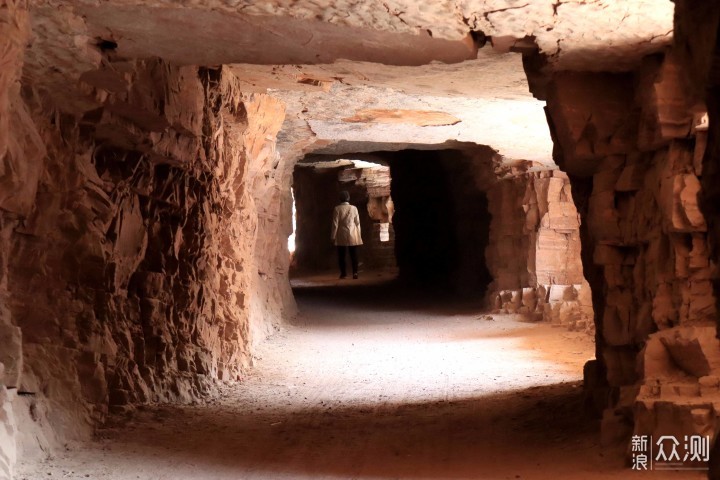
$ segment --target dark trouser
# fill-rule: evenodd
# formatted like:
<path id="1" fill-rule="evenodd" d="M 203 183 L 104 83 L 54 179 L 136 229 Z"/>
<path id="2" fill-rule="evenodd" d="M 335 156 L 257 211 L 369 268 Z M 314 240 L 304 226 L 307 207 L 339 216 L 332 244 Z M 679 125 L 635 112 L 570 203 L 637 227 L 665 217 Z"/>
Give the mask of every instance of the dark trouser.
<path id="1" fill-rule="evenodd" d="M 346 250 L 349 250 L 350 257 L 352 265 L 353 274 L 358 274 L 358 265 L 357 246 L 337 246 L 339 269 L 340 267 L 341 276 L 345 277 L 347 273 L 346 268 Z"/>

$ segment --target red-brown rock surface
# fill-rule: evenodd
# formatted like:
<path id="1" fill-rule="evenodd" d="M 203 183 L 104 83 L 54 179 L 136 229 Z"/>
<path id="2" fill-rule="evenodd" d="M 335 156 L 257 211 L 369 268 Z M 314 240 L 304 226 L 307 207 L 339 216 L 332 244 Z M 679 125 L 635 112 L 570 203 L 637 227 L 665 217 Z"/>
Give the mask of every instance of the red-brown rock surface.
<path id="1" fill-rule="evenodd" d="M 562 154 L 557 158 L 579 184 L 586 175 L 592 175 L 592 190 L 575 189 L 575 202 L 584 206 L 582 220 L 587 233 L 586 271 L 595 296 L 595 314 L 599 354 L 610 388 L 618 392 L 619 400 L 605 413 L 604 428 L 609 432 L 636 413 L 635 433 L 646 434 L 669 432 L 686 435 L 711 431 L 717 414 L 711 406 L 692 422 L 681 420 L 711 400 L 701 392 L 702 378 L 715 375 L 713 346 L 706 340 L 714 335 L 717 310 L 712 280 L 716 274 L 710 258 L 706 219 L 699 206 L 703 172 L 694 158 L 703 156 L 704 141 L 698 141 L 693 124 L 693 103 L 676 57 L 670 53 L 663 58 L 650 58 L 633 76 L 559 75 L 551 84 L 549 102 L 550 119 Z M 683 371 L 682 390 L 673 389 Z M 685 362 L 706 367 L 684 368 Z M 682 344 L 671 339 L 683 338 Z"/>
<path id="2" fill-rule="evenodd" d="M 29 36 L 28 16 L 23 3 L 11 0 L 0 3 L 0 94 L 0 478 L 11 478 L 17 453 L 16 442 L 17 427 L 12 405 L 19 383 L 23 360 L 21 343 L 22 339 L 21 332 L 14 320 L 9 304 L 10 296 L 9 288 L 12 283 L 9 277 L 9 269 L 13 231 L 17 226 L 22 215 L 26 214 L 32 204 L 34 189 L 32 182 L 40 172 L 32 164 L 45 152 L 42 143 L 28 118 L 29 114 L 20 99 L 20 79 L 25 45 Z M 24 150 L 29 146 L 27 155 Z"/>
<path id="3" fill-rule="evenodd" d="M 24 218 L 4 235 L 9 294 L 13 325 L 1 327 L 6 384 L 37 395 L 15 399 L 15 409 L 22 412 L 31 402 L 52 405 L 40 418 L 26 420 L 24 428 L 32 433 L 21 437 L 27 455 L 35 442 L 53 442 L 42 430 L 49 422 L 64 439 L 81 435 L 108 411 L 150 401 L 188 402 L 207 393 L 215 381 L 238 381 L 251 361 L 251 343 L 266 336 L 281 319 L 293 314 L 293 304 L 286 279 L 287 261 L 283 239 L 290 227 L 279 213 L 286 203 L 289 170 L 279 165 L 273 143 L 284 118 L 284 106 L 266 95 L 241 95 L 233 75 L 222 69 L 177 68 L 158 61 L 112 63 L 81 86 L 104 106 L 77 120 L 67 116 L 51 117 L 41 113 L 42 104 L 31 105 L 32 118 L 19 98 L 10 111 L 26 122 L 23 140 L 41 137 L 48 152 L 46 158 L 26 144 L 22 156 L 4 155 L 5 161 L 23 160 L 25 169 L 12 169 L 2 180 L 21 182 L 27 193 L 3 199 L 4 213 Z M 23 328 L 22 346 L 9 335 Z M 105 91 L 109 78 L 120 88 Z"/>
<path id="4" fill-rule="evenodd" d="M 122 411 L 150 401 L 188 402 L 208 394 L 218 382 L 238 382 L 252 362 L 253 345 L 294 314 L 294 305 L 287 280 L 292 168 L 305 154 L 447 148 L 442 168 L 404 164 L 405 193 L 440 192 L 422 207 L 436 210 L 437 224 L 454 235 L 460 262 L 447 272 L 459 284 L 490 272 L 496 308 L 596 332 L 598 360 L 586 368 L 588 386 L 615 400 L 603 415 L 607 439 L 631 423 L 637 433 L 701 433 L 717 431 L 717 263 L 720 252 L 717 124 L 720 87 L 715 63 L 719 10 L 709 2 L 677 0 L 677 45 L 672 51 L 672 5 L 668 0 L 511 2 L 502 0 L 444 1 L 426 5 L 410 1 L 227 2 L 0 0 L 0 477 L 10 476 L 18 447 L 25 457 L 89 432 L 111 410 Z M 453 222 L 446 212 L 465 201 L 474 221 Z M 406 208 L 397 218 L 417 221 L 425 213 Z M 432 171 L 450 178 L 441 187 Z M 477 149 L 488 158 L 470 160 Z"/>
<path id="5" fill-rule="evenodd" d="M 508 313 L 523 313 L 574 329 L 593 331 L 593 326 L 589 287 L 584 279 L 580 256 L 579 216 L 572 200 L 569 179 L 560 171 L 537 173 L 526 173 L 509 177 L 494 184 L 489 191 L 489 203 L 493 220 L 491 227 L 489 247 L 485 254 L 494 280 L 491 288 L 493 308 Z"/>

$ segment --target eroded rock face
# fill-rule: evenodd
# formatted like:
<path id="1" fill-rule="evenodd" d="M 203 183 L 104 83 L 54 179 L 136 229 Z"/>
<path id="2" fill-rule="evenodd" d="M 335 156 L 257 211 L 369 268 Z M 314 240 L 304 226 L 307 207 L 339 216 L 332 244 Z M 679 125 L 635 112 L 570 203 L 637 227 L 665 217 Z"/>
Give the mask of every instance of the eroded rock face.
<path id="1" fill-rule="evenodd" d="M 400 64 L 422 64 L 433 58 L 447 62 L 468 58 L 470 31 L 481 32 L 503 47 L 526 37 L 535 37 L 541 52 L 560 68 L 580 70 L 626 70 L 646 55 L 672 42 L 673 3 L 669 0 L 628 0 L 620 3 L 609 0 L 556 1 L 543 0 L 521 3 L 511 0 L 449 0 L 419 4 L 411 0 L 313 1 L 300 3 L 289 0 L 259 2 L 218 0 L 203 2 L 175 2 L 168 0 L 125 0 L 109 2 L 43 0 L 35 9 L 54 8 L 73 9 L 86 19 L 93 36 L 109 36 L 119 41 L 119 50 L 134 57 L 164 55 L 176 62 L 209 64 L 222 63 L 328 63 L 337 58 Z M 273 32 L 272 42 L 261 41 L 261 50 L 251 41 L 268 30 Z M 178 23 L 188 26 L 182 33 L 167 27 Z M 178 40 L 185 44 L 184 53 L 174 48 Z"/>
<path id="2" fill-rule="evenodd" d="M 720 199 L 718 157 L 720 146 L 718 139 L 720 111 L 720 83 L 714 72 L 717 68 L 718 43 L 717 34 L 720 24 L 720 4 L 683 0 L 676 0 L 676 27 L 678 32 L 676 54 L 687 80 L 688 96 L 693 103 L 706 106 L 709 119 L 708 132 L 696 132 L 697 149 L 694 160 L 702 172 L 701 183 L 702 188 L 699 194 L 700 207 L 708 226 L 708 253 L 712 265 L 716 265 L 720 254 L 720 208 Z M 695 391 L 678 410 L 686 420 L 688 411 L 698 414 L 692 417 L 700 427 L 710 425 L 709 433 L 715 433 L 715 445 L 711 452 L 709 478 L 720 478 L 720 443 L 717 439 L 718 425 L 718 413 L 715 408 L 717 396 L 717 384 L 714 369 L 707 377 L 690 377 L 690 386 L 700 385 L 700 395 Z M 707 353 L 711 364 L 718 347 L 713 335 L 717 337 L 717 315 L 714 328 L 709 328 L 703 344 L 703 353 Z M 720 298 L 720 283 L 715 273 L 711 279 L 716 303 Z M 667 415 L 669 421 L 677 421 L 678 416 Z M 692 404 L 698 406 L 698 410 L 693 410 Z M 707 403 L 713 400 L 712 407 Z"/>
<path id="3" fill-rule="evenodd" d="M 689 434 L 713 429 L 714 410 L 687 424 L 679 422 L 699 403 L 708 403 L 698 384 L 699 378 L 715 375 L 713 362 L 707 363 L 700 347 L 718 317 L 712 285 L 715 270 L 710 260 L 706 220 L 699 208 L 700 180 L 706 172 L 698 160 L 704 156 L 704 132 L 695 128 L 694 105 L 675 55 L 670 53 L 663 58 L 649 57 L 634 75 L 557 75 L 549 88 L 548 109 L 558 149 L 558 160 L 577 181 L 574 194 L 587 235 L 582 239 L 588 254 L 584 263 L 593 292 L 604 292 L 595 298 L 598 353 L 609 386 L 618 393 L 618 401 L 604 416 L 607 428 L 632 422 L 633 409 L 638 416 L 635 433 L 683 432 Z M 659 364 L 676 364 L 676 372 L 684 372 L 683 388 L 673 389 L 678 380 Z M 591 189 L 582 187 L 586 175 L 592 175 Z M 644 363 L 643 369 L 636 368 L 637 362 Z M 668 408 L 677 413 L 666 416 Z M 597 97 L 607 100 L 600 106 Z"/>
<path id="4" fill-rule="evenodd" d="M 489 247 L 486 252 L 487 262 L 494 279 L 490 291 L 491 303 L 496 310 L 508 313 L 521 313 L 575 330 L 594 332 L 589 286 L 584 278 L 580 257 L 579 215 L 572 200 L 569 180 L 564 173 L 557 171 L 515 174 L 495 182 L 489 190 L 488 195 L 492 218 Z"/>
<path id="5" fill-rule="evenodd" d="M 611 0 L 589 1 L 535 1 L 523 3 L 504 0 L 463 0 L 460 7 L 469 25 L 495 37 L 507 37 L 522 38 L 529 35 L 535 38 L 542 53 L 547 54 L 558 69 L 584 71 L 616 71 L 626 69 L 646 55 L 671 42 L 673 6 L 670 1 L 639 0 L 619 3 Z"/>
<path id="6" fill-rule="evenodd" d="M 3 67 L 0 71 L 0 478 L 11 478 L 16 457 L 16 437 L 17 429 L 12 407 L 19 383 L 22 366 L 22 338 L 20 330 L 14 323 L 9 305 L 9 268 L 13 231 L 18 225 L 22 215 L 30 208 L 34 194 L 34 186 L 26 185 L 24 181 L 36 179 L 39 172 L 31 165 L 45 152 L 36 132 L 28 120 L 28 113 L 20 99 L 20 80 L 25 44 L 29 37 L 29 24 L 24 2 L 0 1 L 0 63 Z"/>
<path id="7" fill-rule="evenodd" d="M 20 98 L 10 111 L 26 121 L 20 140 L 37 131 L 47 149 L 47 156 L 37 155 L 32 142 L 2 157 L 30 164 L 16 178 L 30 193 L 5 199 L 1 207 L 16 219 L 3 236 L 9 257 L 5 262 L 13 323 L 23 331 L 22 356 L 7 364 L 7 375 L 22 391 L 34 393 L 36 419 L 20 411 L 25 431 L 39 430 L 23 446 L 30 455 L 33 442 L 49 439 L 40 426 L 49 424 L 66 439 L 86 434 L 92 422 L 101 420 L 109 409 L 122 410 L 139 403 L 159 401 L 187 402 L 207 393 L 216 381 L 238 381 L 250 362 L 250 345 L 270 332 L 280 319 L 292 316 L 294 306 L 287 282 L 287 250 L 283 240 L 289 233 L 289 170 L 278 159 L 274 141 L 285 116 L 282 104 L 266 95 L 242 95 L 233 75 L 222 69 L 175 67 L 156 61 L 116 62 L 84 78 L 81 87 L 102 106 L 78 118 L 47 114 L 44 106 L 28 100 L 32 115 Z M 30 406 L 22 401 L 15 406 L 22 411 Z"/>

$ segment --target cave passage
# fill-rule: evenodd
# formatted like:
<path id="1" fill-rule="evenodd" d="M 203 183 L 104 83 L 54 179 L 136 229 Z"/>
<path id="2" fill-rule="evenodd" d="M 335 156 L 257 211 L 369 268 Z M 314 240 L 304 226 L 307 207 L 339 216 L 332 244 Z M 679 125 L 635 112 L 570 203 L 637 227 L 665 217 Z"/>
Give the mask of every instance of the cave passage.
<path id="1" fill-rule="evenodd" d="M 395 209 L 396 254 L 401 278 L 406 282 L 438 291 L 465 293 L 476 298 L 483 298 L 492 279 L 485 258 L 490 232 L 491 217 L 488 207 L 487 195 L 477 176 L 487 168 L 483 158 L 470 158 L 461 151 L 448 150 L 436 151 L 407 150 L 394 153 L 389 161 L 393 180 L 392 187 Z"/>
<path id="2" fill-rule="evenodd" d="M 71 472 L 70 478 L 99 478 L 117 480 L 130 478 L 217 479 L 401 478 L 405 479 L 540 478 L 574 479 L 593 471 L 591 478 L 614 478 L 622 467 L 620 461 L 608 462 L 595 453 L 598 441 L 595 421 L 583 415 L 582 366 L 594 354 L 592 341 L 584 332 L 559 332 L 546 324 L 522 321 L 517 315 L 483 314 L 475 304 L 461 304 L 407 290 L 390 276 L 364 276 L 350 287 L 329 274 L 293 280 L 300 314 L 293 323 L 256 350 L 253 372 L 243 379 L 243 389 L 228 385 L 214 400 L 194 406 L 165 406 L 138 410 L 128 421 L 99 430 L 99 438 L 92 444 L 68 446 L 68 450 L 41 465 L 23 465 L 18 478 L 35 478 L 43 472 Z"/>
<path id="3" fill-rule="evenodd" d="M 360 248 L 360 268 L 366 274 L 372 272 L 388 272 L 396 269 L 394 227 L 393 223 L 394 205 L 391 195 L 390 169 L 386 162 L 378 157 L 359 154 L 343 156 L 348 158 L 330 159 L 315 155 L 305 159 L 296 165 L 293 177 L 293 195 L 296 220 L 294 235 L 295 249 L 292 253 L 291 276 L 338 271 L 337 252 L 330 238 L 334 207 L 340 203 L 339 195 L 342 190 L 350 195 L 350 203 L 358 209 L 361 235 L 363 244 Z"/>
<path id="4" fill-rule="evenodd" d="M 638 475 L 645 478 L 720 478 L 719 199 L 720 2 L 693 0 L 517 0 L 419 2 L 415 0 L 229 1 L 0 1 L 0 480 L 83 479 L 574 479 L 628 478 L 644 467 L 658 440 L 673 438 L 687 461 Z M 359 212 L 362 235 L 359 278 L 340 278 L 329 225 L 342 190 Z"/>
<path id="5" fill-rule="evenodd" d="M 290 271 L 295 276 L 329 272 L 337 269 L 337 259 L 329 237 L 333 209 L 338 203 L 339 191 L 344 190 L 350 194 L 350 203 L 359 208 L 363 243 L 359 250 L 363 274 L 395 272 L 404 283 L 436 292 L 466 294 L 476 299 L 484 299 L 492 278 L 486 263 L 485 254 L 489 241 L 491 218 L 485 186 L 477 177 L 487 174 L 487 159 L 456 150 L 404 150 L 396 152 L 381 152 L 346 155 L 342 158 L 324 158 L 320 155 L 310 156 L 295 166 L 293 193 L 297 215 L 294 253 Z M 490 149 L 479 150 L 487 156 Z"/>
<path id="6" fill-rule="evenodd" d="M 487 172 L 492 151 L 486 147 L 468 150 L 410 150 L 343 155 L 348 158 L 309 156 L 295 166 L 293 184 L 295 250 L 291 264 L 291 286 L 299 313 L 279 331 L 253 348 L 252 365 L 240 384 L 227 384 L 214 399 L 192 406 L 165 406 L 136 410 L 119 425 L 101 428 L 97 442 L 77 445 L 45 464 L 21 464 L 20 474 L 33 478 L 44 470 L 117 480 L 128 478 L 220 479 L 315 478 L 536 478 L 539 470 L 549 478 L 577 478 L 578 471 L 592 471 L 596 478 L 612 478 L 622 466 L 621 461 L 605 462 L 595 453 L 599 448 L 596 419 L 590 412 L 582 385 L 583 365 L 594 357 L 594 344 L 587 332 L 553 328 L 536 314 L 544 305 L 493 301 L 502 292 L 490 290 L 492 279 L 485 257 L 492 230 L 501 228 L 507 219 L 491 215 L 489 201 L 508 203 Z M 346 190 L 361 213 L 364 245 L 360 248 L 363 266 L 359 280 L 338 279 L 335 253 L 329 238 L 331 215 L 340 190 Z M 511 205 L 529 184 L 523 182 L 512 188 Z M 379 225 L 389 225 L 387 238 L 381 238 Z"/>

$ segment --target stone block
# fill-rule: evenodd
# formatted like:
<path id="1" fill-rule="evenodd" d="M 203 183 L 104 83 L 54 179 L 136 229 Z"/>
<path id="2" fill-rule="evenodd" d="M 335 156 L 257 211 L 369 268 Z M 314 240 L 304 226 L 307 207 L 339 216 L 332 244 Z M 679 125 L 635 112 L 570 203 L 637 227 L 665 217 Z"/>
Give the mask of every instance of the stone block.
<path id="1" fill-rule="evenodd" d="M 671 232 L 703 232 L 707 230 L 705 219 L 698 205 L 698 195 L 701 189 L 700 182 L 694 174 L 678 174 L 662 180 L 660 192 L 661 200 L 660 205 L 663 212 L 666 228 Z"/>
<path id="2" fill-rule="evenodd" d="M 714 375 L 712 376 L 705 376 L 698 379 L 698 382 L 700 390 L 700 395 L 704 397 L 713 397 L 717 396 L 720 391 L 720 377 Z"/>
<path id="3" fill-rule="evenodd" d="M 548 303 L 557 303 L 565 301 L 572 301 L 577 299 L 577 292 L 573 285 L 549 285 Z"/>
<path id="4" fill-rule="evenodd" d="M 701 185 L 699 179 L 693 174 L 687 174 L 675 179 L 677 184 L 680 180 L 682 185 L 680 190 L 679 201 L 679 206 L 683 215 L 686 224 L 693 231 L 705 231 L 707 228 L 704 216 L 700 210 L 698 204 L 699 200 L 698 196 L 701 189 Z"/>
<path id="5" fill-rule="evenodd" d="M 720 343 L 715 336 L 715 326 L 706 327 L 677 327 L 658 332 L 649 336 L 641 358 L 642 362 L 642 371 L 644 378 L 664 378 L 669 379 L 678 378 L 678 375 L 698 378 L 708 376 L 713 372 L 720 371 Z"/>
<path id="6" fill-rule="evenodd" d="M 523 307 L 527 307 L 531 311 L 535 310 L 537 303 L 537 299 L 536 290 L 533 288 L 522 288 L 522 303 Z"/>

